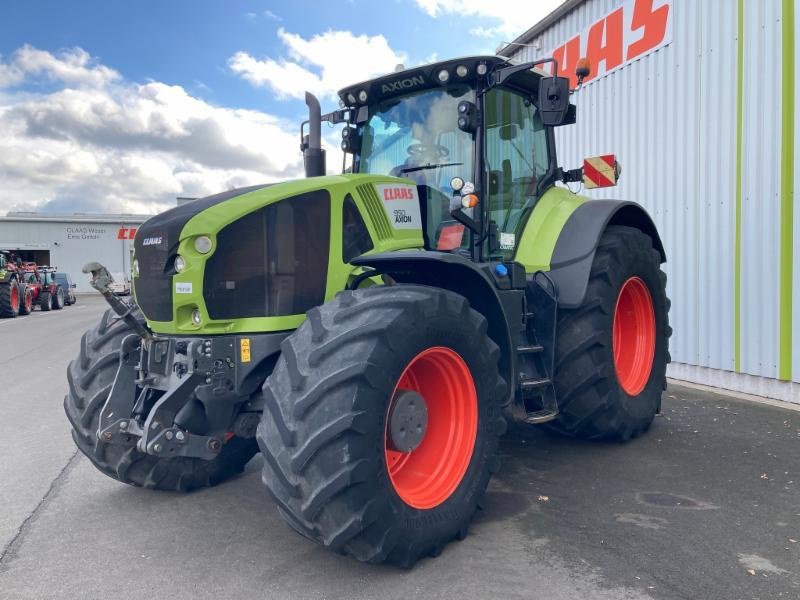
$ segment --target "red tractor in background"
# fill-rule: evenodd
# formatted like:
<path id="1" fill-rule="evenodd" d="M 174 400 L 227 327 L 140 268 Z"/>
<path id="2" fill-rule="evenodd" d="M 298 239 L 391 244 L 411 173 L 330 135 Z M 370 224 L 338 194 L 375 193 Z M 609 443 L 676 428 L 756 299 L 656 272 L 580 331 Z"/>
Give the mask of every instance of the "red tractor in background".
<path id="1" fill-rule="evenodd" d="M 29 314 L 33 308 L 33 292 L 25 282 L 25 273 L 22 267 L 22 262 L 18 255 L 5 251 L 0 251 L 0 318 L 13 318 L 19 315 Z"/>
<path id="2" fill-rule="evenodd" d="M 33 262 L 21 262 L 21 268 L 24 274 L 24 280 L 26 287 L 31 293 L 31 305 L 38 304 L 42 311 L 59 310 L 63 308 L 65 304 L 65 292 L 61 285 L 56 282 L 54 275 L 58 268 L 47 266 L 39 266 Z"/>

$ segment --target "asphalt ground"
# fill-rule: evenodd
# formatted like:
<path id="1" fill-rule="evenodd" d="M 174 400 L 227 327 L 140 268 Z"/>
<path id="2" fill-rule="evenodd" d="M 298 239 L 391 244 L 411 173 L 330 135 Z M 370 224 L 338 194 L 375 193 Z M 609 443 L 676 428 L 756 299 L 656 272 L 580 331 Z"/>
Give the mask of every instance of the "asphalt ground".
<path id="1" fill-rule="evenodd" d="M 664 395 L 663 411 L 647 435 L 626 445 L 585 443 L 554 436 L 541 429 L 513 429 L 501 444 L 503 467 L 490 486 L 485 509 L 478 514 L 466 540 L 449 545 L 437 559 L 424 559 L 412 570 L 366 565 L 331 553 L 298 536 L 282 522 L 260 481 L 260 457 L 253 459 L 243 475 L 219 487 L 184 495 L 147 491 L 122 485 L 100 474 L 74 448 L 61 405 L 66 388 L 65 370 L 83 331 L 95 323 L 104 307 L 99 296 L 80 296 L 77 306 L 0 322 L 0 550 L 0 598 L 170 598 L 392 598 L 693 599 L 800 599 L 800 412 L 672 386 Z"/>

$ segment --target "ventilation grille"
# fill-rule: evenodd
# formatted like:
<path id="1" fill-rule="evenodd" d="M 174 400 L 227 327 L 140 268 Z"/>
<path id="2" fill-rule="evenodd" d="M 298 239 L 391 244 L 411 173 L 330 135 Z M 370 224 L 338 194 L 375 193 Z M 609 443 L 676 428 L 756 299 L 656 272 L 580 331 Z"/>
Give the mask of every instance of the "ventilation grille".
<path id="1" fill-rule="evenodd" d="M 374 187 L 372 184 L 361 184 L 356 189 L 367 211 L 370 220 L 375 230 L 378 239 L 382 241 L 392 238 L 392 229 L 385 211 Z"/>

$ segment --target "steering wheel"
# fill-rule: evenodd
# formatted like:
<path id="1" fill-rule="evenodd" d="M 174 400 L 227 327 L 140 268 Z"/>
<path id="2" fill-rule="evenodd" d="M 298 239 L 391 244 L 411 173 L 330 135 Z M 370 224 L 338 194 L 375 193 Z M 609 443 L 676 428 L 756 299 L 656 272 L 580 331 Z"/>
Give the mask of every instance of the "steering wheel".
<path id="1" fill-rule="evenodd" d="M 408 145 L 407 152 L 411 157 L 434 156 L 438 159 L 443 159 L 448 157 L 450 153 L 447 147 L 437 144 L 429 144 L 417 143 L 409 146 Z"/>

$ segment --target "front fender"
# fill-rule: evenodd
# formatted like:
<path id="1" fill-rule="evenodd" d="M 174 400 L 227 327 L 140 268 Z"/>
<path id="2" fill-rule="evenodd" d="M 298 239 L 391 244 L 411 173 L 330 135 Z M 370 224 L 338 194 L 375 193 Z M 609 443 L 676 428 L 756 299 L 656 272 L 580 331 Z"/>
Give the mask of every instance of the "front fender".
<path id="1" fill-rule="evenodd" d="M 488 336 L 499 346 L 501 355 L 499 362 L 501 376 L 509 383 L 509 394 L 513 394 L 514 387 L 513 364 L 513 348 L 507 316 L 494 283 L 478 264 L 456 254 L 432 251 L 411 250 L 390 252 L 362 256 L 352 260 L 351 264 L 363 267 L 370 267 L 389 275 L 395 280 L 401 283 L 414 283 L 447 289 L 466 297 L 472 307 L 485 316 L 488 322 Z"/>

